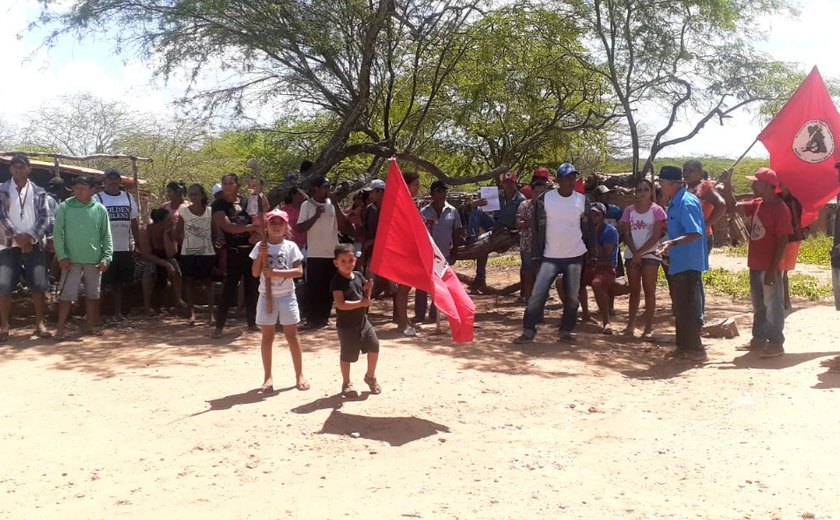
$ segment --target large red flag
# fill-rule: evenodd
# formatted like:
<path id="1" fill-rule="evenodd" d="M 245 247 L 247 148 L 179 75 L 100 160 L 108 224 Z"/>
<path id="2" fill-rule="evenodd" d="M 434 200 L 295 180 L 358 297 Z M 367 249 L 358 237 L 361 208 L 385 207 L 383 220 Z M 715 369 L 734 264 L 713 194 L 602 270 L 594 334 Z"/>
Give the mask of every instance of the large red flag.
<path id="1" fill-rule="evenodd" d="M 803 205 L 802 225 L 806 226 L 815 220 L 820 209 L 838 194 L 837 172 L 833 165 L 840 159 L 840 152 L 837 147 L 837 140 L 840 136 L 840 116 L 818 70 L 815 66 L 787 103 L 758 137 L 769 151 L 771 168 L 775 170 L 780 180 Z"/>
<path id="2" fill-rule="evenodd" d="M 429 293 L 439 311 L 448 316 L 453 340 L 457 343 L 472 342 L 475 307 L 454 272 L 435 245 L 411 197 L 396 160 L 392 159 L 390 164 L 371 263 L 371 270 L 377 274 L 397 283 L 410 286 Z"/>

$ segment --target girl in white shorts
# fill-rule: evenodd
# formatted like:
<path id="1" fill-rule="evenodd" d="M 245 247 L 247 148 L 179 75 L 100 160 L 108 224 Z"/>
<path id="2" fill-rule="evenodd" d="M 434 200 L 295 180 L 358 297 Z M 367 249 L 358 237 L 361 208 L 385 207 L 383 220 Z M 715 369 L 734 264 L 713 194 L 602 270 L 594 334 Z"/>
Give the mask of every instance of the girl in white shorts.
<path id="1" fill-rule="evenodd" d="M 264 373 L 264 382 L 259 391 L 266 393 L 274 392 L 272 373 L 272 352 L 276 324 L 281 325 L 290 350 L 295 371 L 297 390 L 309 390 L 309 385 L 302 372 L 302 354 L 296 326 L 300 320 L 298 307 L 295 295 L 294 279 L 303 276 L 302 262 L 303 256 L 297 245 L 289 239 L 290 233 L 287 213 L 281 210 L 274 210 L 266 214 L 267 239 L 258 243 L 249 254 L 253 260 L 252 275 L 260 278 L 259 293 L 256 315 L 256 323 L 261 329 L 261 350 Z M 269 308 L 268 285 L 270 281 L 271 308 Z"/>

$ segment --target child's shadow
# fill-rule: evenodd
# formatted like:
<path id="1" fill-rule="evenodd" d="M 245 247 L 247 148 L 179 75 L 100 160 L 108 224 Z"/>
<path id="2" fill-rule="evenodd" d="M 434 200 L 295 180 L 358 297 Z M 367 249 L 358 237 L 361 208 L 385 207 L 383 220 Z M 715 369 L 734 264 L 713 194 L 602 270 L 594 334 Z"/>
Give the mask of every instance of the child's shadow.
<path id="1" fill-rule="evenodd" d="M 308 414 L 319 410 L 328 409 L 337 410 L 341 408 L 344 402 L 355 401 L 366 401 L 370 395 L 370 392 L 366 391 L 360 393 L 357 397 L 342 397 L 341 393 L 330 396 L 317 399 L 311 402 L 291 409 L 292 412 L 300 414 Z"/>
<path id="2" fill-rule="evenodd" d="M 235 406 L 259 403 L 282 392 L 289 391 L 297 387 L 291 385 L 290 387 L 275 389 L 271 392 L 263 392 L 259 389 L 254 389 L 241 393 L 229 395 L 221 398 L 208 400 L 206 402 L 210 405 L 209 409 L 189 415 L 192 417 L 213 411 L 228 410 Z"/>

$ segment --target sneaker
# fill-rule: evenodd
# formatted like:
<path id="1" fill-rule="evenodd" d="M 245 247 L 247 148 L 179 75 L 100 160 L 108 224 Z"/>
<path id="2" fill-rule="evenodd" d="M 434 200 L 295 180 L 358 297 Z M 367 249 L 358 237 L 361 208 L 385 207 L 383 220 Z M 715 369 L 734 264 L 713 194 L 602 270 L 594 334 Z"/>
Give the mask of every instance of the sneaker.
<path id="1" fill-rule="evenodd" d="M 767 345 L 767 341 L 762 339 L 752 338 L 749 344 L 737 347 L 736 348 L 737 351 L 760 351 L 764 350 Z"/>
<path id="2" fill-rule="evenodd" d="M 523 334 L 513 340 L 513 344 L 530 344 L 534 342 L 534 337 L 525 335 L 526 334 Z"/>
<path id="3" fill-rule="evenodd" d="M 770 358 L 782 356 L 785 352 L 783 346 L 779 345 L 768 344 L 762 351 L 760 355 L 761 358 Z"/>
<path id="4" fill-rule="evenodd" d="M 703 349 L 692 349 L 686 353 L 686 358 L 691 361 L 698 362 L 704 362 L 708 360 L 707 352 Z"/>
<path id="5" fill-rule="evenodd" d="M 344 398 L 353 398 L 358 397 L 358 393 L 352 383 L 342 384 L 341 395 Z"/>
<path id="6" fill-rule="evenodd" d="M 415 328 L 411 326 L 407 326 L 402 332 L 403 335 L 407 337 L 413 337 L 417 336 L 417 334 Z"/>
<path id="7" fill-rule="evenodd" d="M 559 335 L 559 341 L 563 343 L 571 344 L 575 343 L 575 338 L 571 331 L 560 330 Z"/>

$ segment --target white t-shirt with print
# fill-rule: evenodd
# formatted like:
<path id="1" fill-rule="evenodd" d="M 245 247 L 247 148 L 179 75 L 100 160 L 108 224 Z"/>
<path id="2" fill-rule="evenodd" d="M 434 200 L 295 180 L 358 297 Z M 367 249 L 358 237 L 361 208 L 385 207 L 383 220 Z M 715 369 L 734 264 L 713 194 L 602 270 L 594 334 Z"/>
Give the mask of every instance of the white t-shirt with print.
<path id="1" fill-rule="evenodd" d="M 323 206 L 325 210 L 307 231 L 307 258 L 334 258 L 334 252 L 338 242 L 338 228 L 335 208 L 329 198 L 322 204 L 311 199 L 303 202 L 298 220 L 298 224 L 305 222 L 314 216 L 317 204 Z"/>
<path id="2" fill-rule="evenodd" d="M 568 197 L 561 196 L 555 188 L 544 195 L 544 203 L 546 223 L 544 258 L 574 258 L 585 254 L 587 250 L 581 228 L 581 219 L 585 209 L 585 196 L 575 191 Z"/>
<path id="3" fill-rule="evenodd" d="M 268 267 L 277 270 L 285 270 L 294 268 L 294 264 L 303 260 L 303 256 L 297 245 L 291 240 L 284 240 L 278 244 L 268 243 Z M 291 278 L 281 278 L 277 277 L 271 279 L 272 283 L 272 298 L 289 295 L 294 292 L 294 280 Z M 249 256 L 252 260 L 256 260 L 259 254 L 261 241 L 252 250 Z M 259 293 L 265 294 L 265 278 L 262 274 L 260 278 Z"/>
<path id="4" fill-rule="evenodd" d="M 118 252 L 130 251 L 131 233 L 131 220 L 141 217 L 137 203 L 131 194 L 122 191 L 117 195 L 110 195 L 103 191 L 95 195 L 95 199 L 106 207 L 108 213 L 113 244 L 113 251 Z"/>
<path id="5" fill-rule="evenodd" d="M 637 212 L 634 205 L 627 206 L 624 210 L 621 220 L 621 222 L 628 226 L 634 246 L 637 250 L 650 240 L 653 235 L 656 222 L 667 222 L 667 216 L 663 208 L 657 204 L 653 204 L 647 212 L 641 213 Z M 642 258 L 655 259 L 660 259 L 654 253 L 655 249 L 643 254 Z M 633 254 L 628 246 L 625 250 L 625 259 L 633 259 Z"/>

